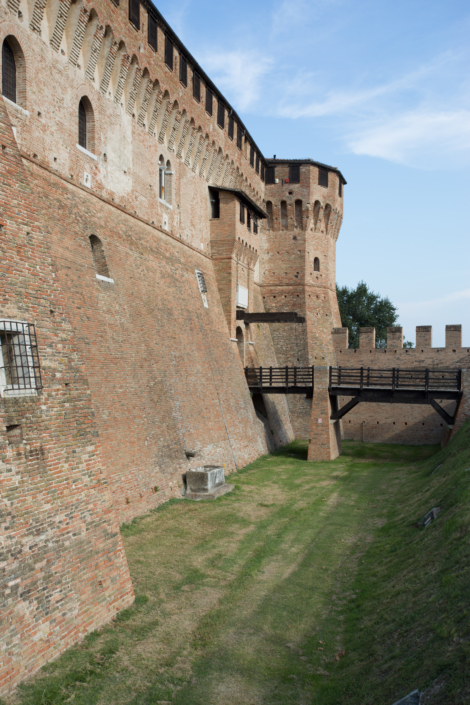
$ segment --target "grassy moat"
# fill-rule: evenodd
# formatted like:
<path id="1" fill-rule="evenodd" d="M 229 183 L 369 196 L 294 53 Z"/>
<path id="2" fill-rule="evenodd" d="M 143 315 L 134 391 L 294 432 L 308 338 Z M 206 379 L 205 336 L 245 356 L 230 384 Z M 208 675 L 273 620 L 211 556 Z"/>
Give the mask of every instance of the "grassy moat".
<path id="1" fill-rule="evenodd" d="M 232 493 L 212 502 L 173 501 L 121 530 L 137 598 L 135 607 L 120 614 L 111 625 L 93 634 L 21 687 L 9 703 L 33 704 L 116 705 L 123 703 L 189 705 L 389 705 L 416 688 L 425 691 L 424 704 L 454 705 L 470 703 L 470 426 L 469 422 L 446 449 L 345 443 L 343 456 L 331 463 L 307 463 L 307 443 L 296 442 L 276 454 L 260 459 L 229 478 L 237 486 Z M 414 525 L 434 506 L 443 507 L 438 519 L 425 529 Z"/>

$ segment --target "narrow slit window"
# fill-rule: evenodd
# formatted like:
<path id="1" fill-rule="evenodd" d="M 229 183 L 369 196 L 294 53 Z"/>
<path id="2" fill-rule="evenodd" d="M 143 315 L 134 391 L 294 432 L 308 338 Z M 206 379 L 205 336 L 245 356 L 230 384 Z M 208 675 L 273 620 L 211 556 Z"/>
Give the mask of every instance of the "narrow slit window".
<path id="1" fill-rule="evenodd" d="M 283 228 L 287 228 L 287 202 L 285 201 L 281 201 L 280 207 L 281 213 L 281 227 Z"/>
<path id="2" fill-rule="evenodd" d="M 244 224 L 245 222 L 245 206 L 240 201 L 240 223 Z"/>
<path id="3" fill-rule="evenodd" d="M 140 30 L 140 0 L 129 0 L 129 19 L 136 28 Z"/>
<path id="4" fill-rule="evenodd" d="M 319 272 L 320 270 L 320 261 L 318 257 L 315 257 L 314 260 L 314 271 Z"/>
<path id="5" fill-rule="evenodd" d="M 12 49 L 7 40 L 4 40 L 2 48 L 2 94 L 11 101 L 15 103 L 17 102 L 17 77 L 15 57 Z"/>
<path id="6" fill-rule="evenodd" d="M 253 168 L 254 167 L 255 161 L 255 153 L 254 148 L 251 144 L 250 146 L 250 164 Z"/>
<path id="7" fill-rule="evenodd" d="M 199 103 L 201 100 L 201 80 L 199 76 L 195 72 L 193 75 L 193 96 Z"/>
<path id="8" fill-rule="evenodd" d="M 251 214 L 249 210 L 247 208 L 247 220 L 246 225 L 247 223 L 247 228 L 250 232 L 251 230 Z"/>
<path id="9" fill-rule="evenodd" d="M 173 59 L 174 53 L 173 48 L 173 44 L 171 40 L 168 35 L 165 35 L 165 64 L 173 71 Z"/>
<path id="10" fill-rule="evenodd" d="M 339 197 L 342 197 L 343 193 L 343 183 L 340 177 L 339 180 L 338 193 Z"/>
<path id="11" fill-rule="evenodd" d="M 211 219 L 220 219 L 220 201 L 219 192 L 212 190 L 210 194 L 211 212 Z"/>
<path id="12" fill-rule="evenodd" d="M 229 116 L 228 123 L 228 134 L 229 138 L 233 140 L 234 134 L 234 120 L 233 116 Z"/>
<path id="13" fill-rule="evenodd" d="M 255 216 L 253 219 L 253 231 L 256 235 L 257 234 L 259 229 L 258 220 Z"/>
<path id="14" fill-rule="evenodd" d="M 222 128 L 224 128 L 225 124 L 225 107 L 223 103 L 219 100 L 218 102 L 217 119 L 218 125 Z"/>
<path id="15" fill-rule="evenodd" d="M 264 183 L 265 179 L 265 165 L 263 162 L 261 165 L 261 179 Z"/>
<path id="16" fill-rule="evenodd" d="M 273 205 L 271 201 L 266 202 L 266 207 L 267 217 L 268 215 L 267 221 L 268 229 L 273 229 Z"/>
<path id="17" fill-rule="evenodd" d="M 87 149 L 87 117 L 85 105 L 83 100 L 79 101 L 78 121 L 79 125 L 78 134 L 78 144 L 85 149 Z"/>
<path id="18" fill-rule="evenodd" d="M 0 396 L 4 397 L 37 394 L 37 390 L 42 388 L 39 359 L 34 325 L 24 322 L 0 319 Z"/>
<path id="19" fill-rule="evenodd" d="M 205 109 L 208 114 L 211 115 L 213 114 L 213 95 L 211 90 L 207 85 L 206 88 L 206 92 Z"/>
<path id="20" fill-rule="evenodd" d="M 318 183 L 319 185 L 324 187 L 328 187 L 328 170 L 323 168 L 319 168 Z"/>
<path id="21" fill-rule="evenodd" d="M 158 50 L 157 35 L 157 24 L 155 18 L 150 14 L 148 14 L 148 42 L 151 47 L 156 51 Z"/>
<path id="22" fill-rule="evenodd" d="M 256 156 L 256 171 L 259 175 L 260 171 L 260 157 L 258 153 Z"/>
<path id="23" fill-rule="evenodd" d="M 182 55 L 180 55 L 180 81 L 186 88 L 188 84 L 188 75 L 187 62 L 186 58 Z"/>

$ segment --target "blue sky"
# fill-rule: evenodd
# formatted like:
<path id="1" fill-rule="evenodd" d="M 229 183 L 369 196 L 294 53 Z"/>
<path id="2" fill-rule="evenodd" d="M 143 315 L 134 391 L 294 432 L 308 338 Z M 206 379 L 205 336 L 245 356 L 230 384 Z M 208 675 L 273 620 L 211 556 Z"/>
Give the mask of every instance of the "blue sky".
<path id="1" fill-rule="evenodd" d="M 312 158 L 340 168 L 346 179 L 343 227 L 338 242 L 337 283 L 355 286 L 362 278 L 376 292 L 389 297 L 399 310 L 399 317 L 408 339 L 415 341 L 415 325 L 433 325 L 433 346 L 444 345 L 445 324 L 462 323 L 464 344 L 470 345 L 470 173 L 470 5 L 465 1 L 441 0 L 265 0 L 226 2 L 211 0 L 161 0 L 156 6 L 240 114 L 265 156 Z"/>

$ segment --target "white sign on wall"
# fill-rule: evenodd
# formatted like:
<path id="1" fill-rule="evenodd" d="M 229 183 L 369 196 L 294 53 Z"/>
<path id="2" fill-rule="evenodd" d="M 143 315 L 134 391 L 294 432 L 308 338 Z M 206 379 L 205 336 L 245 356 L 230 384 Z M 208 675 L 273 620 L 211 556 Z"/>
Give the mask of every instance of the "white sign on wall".
<path id="1" fill-rule="evenodd" d="M 237 290 L 237 303 L 236 305 L 243 308 L 248 308 L 248 289 L 240 285 L 238 285 Z"/>

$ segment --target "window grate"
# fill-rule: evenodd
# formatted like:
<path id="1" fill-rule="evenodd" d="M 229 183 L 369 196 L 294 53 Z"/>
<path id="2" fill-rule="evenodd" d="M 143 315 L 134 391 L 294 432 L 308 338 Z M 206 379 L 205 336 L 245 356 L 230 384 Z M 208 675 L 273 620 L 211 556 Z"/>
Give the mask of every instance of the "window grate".
<path id="1" fill-rule="evenodd" d="M 289 168 L 289 177 L 290 183 L 300 183 L 300 166 L 298 165 L 291 165 Z"/>
<path id="2" fill-rule="evenodd" d="M 206 88 L 206 92 L 205 109 L 208 114 L 211 115 L 213 114 L 213 95 L 211 90 L 207 85 Z"/>
<path id="3" fill-rule="evenodd" d="M 151 47 L 156 51 L 158 51 L 157 23 L 155 18 L 150 14 L 148 14 L 148 42 Z"/>
<path id="4" fill-rule="evenodd" d="M 0 319 L 0 396 L 15 396 L 42 389 L 42 384 L 36 336 L 34 325 L 23 322 Z"/>
<path id="5" fill-rule="evenodd" d="M 16 65 L 13 52 L 6 39 L 3 43 L 2 52 L 2 92 L 5 97 L 16 103 Z"/>
<path id="6" fill-rule="evenodd" d="M 174 53 L 173 48 L 173 44 L 170 38 L 166 34 L 165 39 L 165 62 L 168 67 L 173 71 L 173 59 Z"/>
<path id="7" fill-rule="evenodd" d="M 323 168 L 319 168 L 318 181 L 319 186 L 328 187 L 328 170 Z"/>
<path id="8" fill-rule="evenodd" d="M 129 0 L 129 19 L 136 28 L 140 30 L 140 0 Z"/>
<path id="9" fill-rule="evenodd" d="M 240 151 L 242 148 L 242 140 L 243 132 L 242 128 L 240 124 L 238 124 L 237 137 L 237 146 Z"/>
<path id="10" fill-rule="evenodd" d="M 180 81 L 186 88 L 188 84 L 188 66 L 186 58 L 182 55 L 180 55 Z"/>
<path id="11" fill-rule="evenodd" d="M 199 76 L 195 72 L 193 75 L 193 96 L 199 103 L 201 100 L 201 80 Z"/>
<path id="12" fill-rule="evenodd" d="M 265 182 L 267 185 L 274 184 L 275 182 L 275 167 L 266 167 L 265 174 Z"/>
<path id="13" fill-rule="evenodd" d="M 79 104 L 79 112 L 78 116 L 79 120 L 78 141 L 79 145 L 85 149 L 87 149 L 87 119 L 86 110 L 82 99 Z"/>

